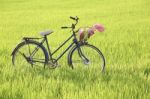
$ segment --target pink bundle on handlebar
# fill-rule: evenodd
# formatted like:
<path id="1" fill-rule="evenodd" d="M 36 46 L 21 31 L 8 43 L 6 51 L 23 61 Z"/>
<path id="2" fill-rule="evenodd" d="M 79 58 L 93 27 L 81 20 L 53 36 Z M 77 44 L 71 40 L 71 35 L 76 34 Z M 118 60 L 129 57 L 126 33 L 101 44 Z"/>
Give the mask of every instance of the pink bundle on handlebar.
<path id="1" fill-rule="evenodd" d="M 91 27 L 84 27 L 80 28 L 78 32 L 79 36 L 79 40 L 81 41 L 85 41 L 93 35 L 96 31 L 101 32 L 105 31 L 104 30 L 104 26 L 100 24 L 95 24 Z"/>

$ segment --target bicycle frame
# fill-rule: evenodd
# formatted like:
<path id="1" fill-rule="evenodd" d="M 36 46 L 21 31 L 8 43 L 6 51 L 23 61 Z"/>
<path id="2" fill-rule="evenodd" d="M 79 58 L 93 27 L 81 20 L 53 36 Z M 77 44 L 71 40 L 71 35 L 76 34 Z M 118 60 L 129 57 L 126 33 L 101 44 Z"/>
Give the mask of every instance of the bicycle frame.
<path id="1" fill-rule="evenodd" d="M 47 37 L 48 36 L 44 36 L 42 42 L 41 40 L 40 45 L 43 45 L 46 41 L 46 45 L 50 59 L 48 60 L 50 60 L 54 63 L 56 63 L 68 50 L 74 45 L 78 46 L 79 44 L 75 35 L 75 32 L 73 32 L 73 34 L 66 40 L 57 48 L 52 52 L 51 51 L 49 45 L 49 43 Z M 59 55 L 55 60 L 55 61 L 52 60 L 54 59 L 53 56 L 60 48 L 61 48 L 70 40 L 72 39 L 73 37 L 73 42 Z M 37 49 L 36 47 L 35 50 Z"/>

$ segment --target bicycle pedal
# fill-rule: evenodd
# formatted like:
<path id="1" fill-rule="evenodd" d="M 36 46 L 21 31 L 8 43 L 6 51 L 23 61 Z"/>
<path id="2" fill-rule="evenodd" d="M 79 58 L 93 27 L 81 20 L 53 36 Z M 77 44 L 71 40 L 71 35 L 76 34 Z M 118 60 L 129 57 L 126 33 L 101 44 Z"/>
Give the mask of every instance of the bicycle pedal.
<path id="1" fill-rule="evenodd" d="M 57 66 L 57 65 L 52 63 L 52 62 L 49 61 L 48 63 L 48 67 L 52 69 L 56 68 Z"/>

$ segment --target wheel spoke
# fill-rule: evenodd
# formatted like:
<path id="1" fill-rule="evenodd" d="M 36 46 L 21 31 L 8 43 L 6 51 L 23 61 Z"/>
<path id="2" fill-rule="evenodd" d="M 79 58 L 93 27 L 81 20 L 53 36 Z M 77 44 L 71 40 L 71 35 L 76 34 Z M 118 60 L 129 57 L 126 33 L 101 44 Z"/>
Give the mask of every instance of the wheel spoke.
<path id="1" fill-rule="evenodd" d="M 26 60 L 27 58 L 24 53 L 22 53 L 19 51 L 18 51 Z"/>

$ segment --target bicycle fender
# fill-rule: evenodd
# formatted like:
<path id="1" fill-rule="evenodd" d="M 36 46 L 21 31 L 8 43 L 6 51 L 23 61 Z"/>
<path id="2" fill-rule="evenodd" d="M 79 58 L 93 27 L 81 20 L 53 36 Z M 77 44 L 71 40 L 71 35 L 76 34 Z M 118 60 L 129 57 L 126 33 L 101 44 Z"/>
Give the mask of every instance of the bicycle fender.
<path id="1" fill-rule="evenodd" d="M 17 44 L 17 46 L 12 50 L 11 57 L 13 55 L 18 48 L 20 44 L 25 43 L 25 41 L 20 42 L 22 43 Z"/>

